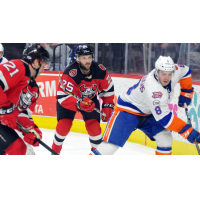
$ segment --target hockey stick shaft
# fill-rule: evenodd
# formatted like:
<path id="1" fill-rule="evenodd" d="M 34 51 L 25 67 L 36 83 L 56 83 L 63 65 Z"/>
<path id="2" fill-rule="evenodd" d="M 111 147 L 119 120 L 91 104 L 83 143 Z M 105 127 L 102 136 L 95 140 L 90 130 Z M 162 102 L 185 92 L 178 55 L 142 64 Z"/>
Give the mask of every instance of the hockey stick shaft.
<path id="1" fill-rule="evenodd" d="M 38 141 L 42 146 L 48 150 L 53 154 L 56 155 L 60 155 L 52 149 L 41 140 L 37 138 L 36 137 L 36 141 Z M 31 132 L 27 130 L 27 129 L 17 122 L 18 127 L 26 133 L 30 133 Z"/>
<path id="2" fill-rule="evenodd" d="M 61 81 L 60 70 L 59 73 L 59 78 L 61 85 L 62 89 L 68 94 L 72 96 L 78 100 L 79 101 L 85 104 L 86 105 L 88 105 L 88 103 L 84 101 L 83 100 L 83 99 L 66 90 L 66 89 L 63 84 L 62 79 Z M 106 114 L 102 112 L 97 108 L 95 106 L 94 110 L 102 115 L 106 118 Z"/>
<path id="3" fill-rule="evenodd" d="M 186 115 L 189 123 L 192 127 L 192 125 L 191 120 L 189 116 L 188 107 L 186 103 L 184 103 Z M 200 151 L 196 138 L 195 140 L 195 145 L 199 155 L 200 155 Z"/>

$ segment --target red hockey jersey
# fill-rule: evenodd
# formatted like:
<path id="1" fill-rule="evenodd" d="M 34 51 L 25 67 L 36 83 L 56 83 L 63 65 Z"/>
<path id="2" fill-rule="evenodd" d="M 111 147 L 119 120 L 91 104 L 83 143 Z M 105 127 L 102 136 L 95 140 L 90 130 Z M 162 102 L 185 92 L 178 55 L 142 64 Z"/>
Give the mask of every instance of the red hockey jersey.
<path id="1" fill-rule="evenodd" d="M 103 65 L 93 61 L 91 67 L 91 73 L 87 76 L 83 75 L 80 70 L 79 65 L 76 61 L 66 69 L 63 74 L 61 79 L 66 90 L 74 94 L 79 97 L 84 98 L 88 98 L 92 99 L 97 97 L 97 96 L 101 98 L 104 104 L 105 103 L 114 104 L 114 85 L 111 78 L 108 73 L 106 69 Z M 58 101 L 64 108 L 75 111 L 77 110 L 76 103 L 74 103 L 78 100 L 76 99 L 70 95 L 66 94 L 66 93 L 62 88 L 60 83 L 59 82 L 57 93 L 57 97 Z"/>
<path id="2" fill-rule="evenodd" d="M 31 76 L 29 67 L 26 63 L 21 60 L 12 60 L 0 65 L 0 87 L 3 89 L 0 89 L 0 108 L 5 106 L 10 102 L 14 104 L 16 108 L 19 99 L 22 89 L 26 87 L 30 82 L 30 76 Z"/>

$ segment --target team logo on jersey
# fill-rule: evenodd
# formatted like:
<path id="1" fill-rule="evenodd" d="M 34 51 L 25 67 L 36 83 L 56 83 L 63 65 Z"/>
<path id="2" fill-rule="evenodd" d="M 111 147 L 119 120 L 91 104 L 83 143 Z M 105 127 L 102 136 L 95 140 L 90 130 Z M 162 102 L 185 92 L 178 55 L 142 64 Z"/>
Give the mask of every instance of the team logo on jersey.
<path id="1" fill-rule="evenodd" d="M 71 77 L 75 77 L 77 74 L 77 69 L 72 69 L 74 70 L 70 70 L 69 74 Z"/>
<path id="2" fill-rule="evenodd" d="M 154 106 L 160 106 L 160 101 L 158 100 L 154 100 L 153 103 Z"/>
<path id="3" fill-rule="evenodd" d="M 162 92 L 153 92 L 153 94 L 152 98 L 155 98 L 153 99 L 158 98 L 162 98 L 163 95 Z"/>
<path id="4" fill-rule="evenodd" d="M 98 65 L 102 70 L 106 70 L 106 68 L 101 64 L 99 65 Z"/>
<path id="5" fill-rule="evenodd" d="M 22 91 L 21 95 L 20 96 L 19 103 L 19 107 L 22 109 L 26 109 L 30 106 L 32 102 L 32 98 L 34 97 L 34 93 L 33 95 L 28 89 L 28 86 L 27 88 L 27 92 Z"/>
<path id="6" fill-rule="evenodd" d="M 90 98 L 94 97 L 97 91 L 98 87 L 96 84 L 92 84 L 92 86 L 90 87 L 86 87 L 85 84 L 81 85 L 80 88 L 81 96 L 84 98 Z"/>

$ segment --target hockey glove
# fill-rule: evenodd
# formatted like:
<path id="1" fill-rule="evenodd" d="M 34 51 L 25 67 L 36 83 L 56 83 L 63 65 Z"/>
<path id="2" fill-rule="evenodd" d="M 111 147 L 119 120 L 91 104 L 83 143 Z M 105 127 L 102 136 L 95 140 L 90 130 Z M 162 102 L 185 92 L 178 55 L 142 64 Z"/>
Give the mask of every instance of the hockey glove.
<path id="1" fill-rule="evenodd" d="M 84 100 L 88 105 L 86 105 L 82 102 L 78 101 L 77 100 L 77 105 L 78 109 L 86 112 L 92 112 L 94 110 L 95 106 L 95 104 L 91 99 L 87 98 L 83 98 L 83 102 Z"/>
<path id="2" fill-rule="evenodd" d="M 35 129 L 31 129 L 30 132 L 31 133 L 25 133 L 24 136 L 24 141 L 29 144 L 35 146 L 33 147 L 39 146 L 39 142 L 35 139 L 37 138 L 38 139 L 42 139 L 42 133 L 39 128 L 33 128 Z"/>
<path id="3" fill-rule="evenodd" d="M 181 89 L 181 92 L 179 97 L 179 101 L 178 103 L 179 107 L 184 107 L 184 103 L 186 103 L 188 106 L 191 102 L 192 97 L 193 99 L 194 89 L 194 88 L 190 89 Z"/>
<path id="4" fill-rule="evenodd" d="M 17 111 L 12 103 L 9 103 L 0 108 L 0 121 L 2 125 L 5 125 L 13 129 L 17 129 L 17 122 L 16 124 L 18 112 Z"/>
<path id="5" fill-rule="evenodd" d="M 106 119 L 102 114 L 102 121 L 104 122 L 108 122 L 109 118 L 110 118 L 114 108 L 114 105 L 112 104 L 111 104 L 106 103 L 102 104 L 102 112 L 106 114 Z"/>
<path id="6" fill-rule="evenodd" d="M 195 139 L 196 139 L 199 144 L 200 142 L 200 133 L 191 127 L 191 125 L 187 124 L 179 133 L 180 135 L 186 139 L 191 143 L 194 143 Z"/>

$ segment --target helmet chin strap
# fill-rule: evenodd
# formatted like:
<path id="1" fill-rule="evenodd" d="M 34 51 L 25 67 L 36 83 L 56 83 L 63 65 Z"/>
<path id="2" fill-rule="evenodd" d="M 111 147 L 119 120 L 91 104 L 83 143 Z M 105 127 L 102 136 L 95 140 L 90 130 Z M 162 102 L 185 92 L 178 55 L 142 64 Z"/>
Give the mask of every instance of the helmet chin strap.
<path id="1" fill-rule="evenodd" d="M 40 67 L 37 69 L 32 66 L 32 62 L 31 65 L 31 66 L 36 72 L 35 78 L 36 78 L 38 74 L 41 67 L 41 65 L 38 61 Z"/>
<path id="2" fill-rule="evenodd" d="M 161 83 L 158 75 L 160 70 L 155 70 L 155 77 L 160 84 L 162 85 L 162 83 Z"/>

